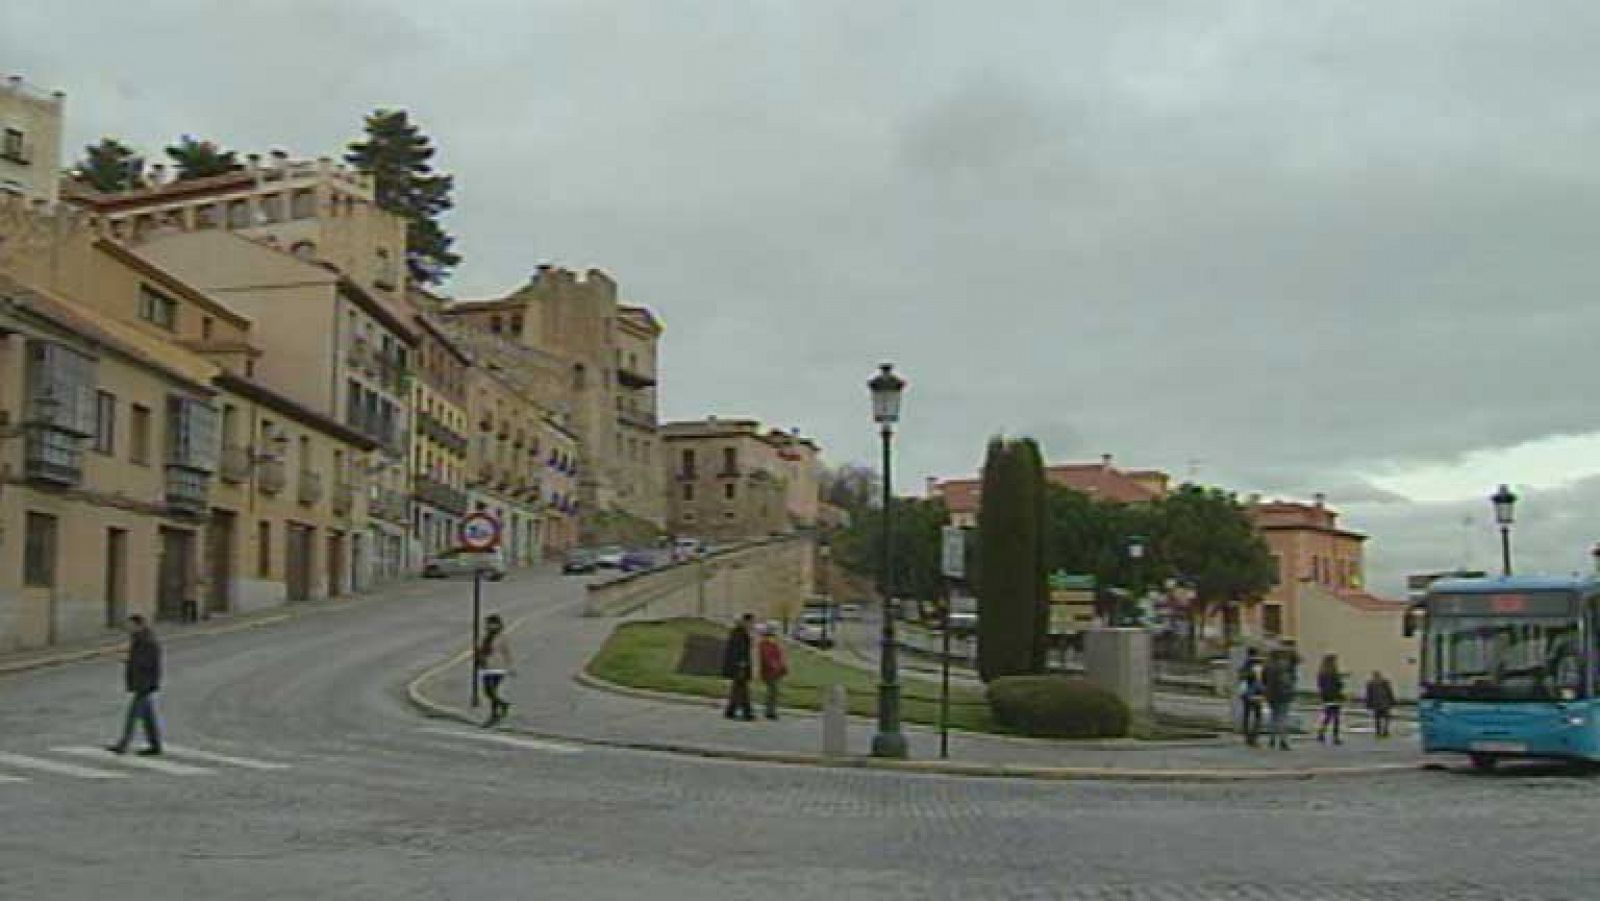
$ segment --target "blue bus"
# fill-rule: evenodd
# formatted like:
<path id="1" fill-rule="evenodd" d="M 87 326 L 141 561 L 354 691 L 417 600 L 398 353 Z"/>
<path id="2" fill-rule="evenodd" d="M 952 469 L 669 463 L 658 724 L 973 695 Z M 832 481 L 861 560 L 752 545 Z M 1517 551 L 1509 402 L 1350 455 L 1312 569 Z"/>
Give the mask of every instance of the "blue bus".
<path id="1" fill-rule="evenodd" d="M 1516 576 L 1501 578 L 1445 578 L 1431 584 L 1424 599 L 1407 614 L 1405 633 L 1422 632 L 1422 644 L 1418 712 L 1424 753 L 1447 752 L 1466 754 L 1476 768 L 1487 770 L 1508 757 L 1600 761 L 1600 726 L 1597 722 L 1596 640 L 1600 630 L 1600 581 L 1585 577 Z"/>

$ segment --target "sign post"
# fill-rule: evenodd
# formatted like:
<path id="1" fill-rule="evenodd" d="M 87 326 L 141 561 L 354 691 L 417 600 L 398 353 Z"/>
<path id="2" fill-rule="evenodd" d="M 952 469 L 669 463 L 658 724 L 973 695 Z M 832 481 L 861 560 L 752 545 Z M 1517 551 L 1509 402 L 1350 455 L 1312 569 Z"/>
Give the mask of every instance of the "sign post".
<path id="1" fill-rule="evenodd" d="M 463 519 L 459 527 L 459 540 L 462 547 L 467 550 L 477 552 L 490 551 L 497 548 L 502 530 L 499 521 L 489 513 L 480 510 L 472 513 Z M 471 631 L 470 706 L 476 708 L 480 706 L 480 683 L 479 674 L 482 664 L 478 654 L 480 637 L 482 566 L 473 566 L 472 616 Z"/>
<path id="2" fill-rule="evenodd" d="M 948 744 L 951 642 L 950 616 L 952 604 L 952 586 L 965 577 L 965 531 L 957 526 L 944 526 L 941 531 L 941 571 L 947 580 L 944 598 L 941 607 L 941 684 L 940 707 L 940 759 L 949 759 Z"/>

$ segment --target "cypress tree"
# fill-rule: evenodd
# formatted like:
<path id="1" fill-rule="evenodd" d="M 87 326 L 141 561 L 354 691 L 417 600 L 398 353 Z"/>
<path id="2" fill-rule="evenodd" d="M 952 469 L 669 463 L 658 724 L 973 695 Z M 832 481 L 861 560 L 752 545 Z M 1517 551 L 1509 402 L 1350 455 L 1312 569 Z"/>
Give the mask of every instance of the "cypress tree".
<path id="1" fill-rule="evenodd" d="M 1048 621 L 1048 587 L 1043 563 L 1046 544 L 1042 466 L 1038 446 L 1030 440 L 1010 441 L 997 437 L 990 442 L 984 468 L 979 523 L 979 674 L 986 682 L 1001 677 L 1039 672 L 1044 668 Z"/>

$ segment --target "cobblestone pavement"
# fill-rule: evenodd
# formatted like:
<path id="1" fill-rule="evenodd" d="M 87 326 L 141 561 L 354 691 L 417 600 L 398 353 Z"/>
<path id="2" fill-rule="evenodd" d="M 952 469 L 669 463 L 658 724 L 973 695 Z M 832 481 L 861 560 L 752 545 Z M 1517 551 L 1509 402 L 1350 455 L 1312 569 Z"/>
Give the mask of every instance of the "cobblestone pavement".
<path id="1" fill-rule="evenodd" d="M 169 685 L 160 700 L 172 743 L 194 753 L 163 759 L 179 770 L 144 770 L 132 759 L 94 753 L 120 718 L 117 664 L 99 660 L 0 679 L 0 899 L 620 899 L 870 898 L 907 899 L 1589 899 L 1600 872 L 1589 833 L 1600 782 L 1560 770 L 1518 768 L 1493 776 L 1413 770 L 1358 780 L 1193 785 L 1017 782 L 722 762 L 525 739 L 417 718 L 403 702 L 397 684 L 461 642 L 465 593 L 457 583 L 427 593 L 169 646 Z M 511 580 L 492 590 L 491 607 L 513 615 L 568 604 L 573 584 L 542 575 Z M 516 696 L 538 705 L 530 660 Z"/>

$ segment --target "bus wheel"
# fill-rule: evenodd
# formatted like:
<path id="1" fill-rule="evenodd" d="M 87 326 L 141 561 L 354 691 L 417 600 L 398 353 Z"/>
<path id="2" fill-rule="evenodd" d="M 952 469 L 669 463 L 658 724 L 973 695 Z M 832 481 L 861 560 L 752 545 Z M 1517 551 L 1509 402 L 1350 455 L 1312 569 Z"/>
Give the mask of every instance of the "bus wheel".
<path id="1" fill-rule="evenodd" d="M 1498 762 L 1497 758 L 1488 754 L 1480 754 L 1476 753 L 1468 756 L 1474 769 L 1481 772 L 1489 772 L 1494 770 Z"/>

